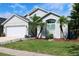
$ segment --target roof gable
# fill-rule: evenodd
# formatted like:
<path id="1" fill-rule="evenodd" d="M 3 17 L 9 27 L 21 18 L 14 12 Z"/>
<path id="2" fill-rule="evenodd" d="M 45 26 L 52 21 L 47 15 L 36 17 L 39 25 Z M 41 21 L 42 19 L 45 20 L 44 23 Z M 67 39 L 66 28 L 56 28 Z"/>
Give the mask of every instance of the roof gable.
<path id="1" fill-rule="evenodd" d="M 40 8 L 36 8 L 38 9 L 34 9 L 31 13 L 25 15 L 24 17 L 29 16 L 33 14 L 38 11 L 45 12 L 43 13 L 48 13 L 48 12 Z"/>
<path id="2" fill-rule="evenodd" d="M 46 17 L 50 15 L 54 15 L 55 16 L 60 17 L 60 16 L 54 13 L 51 13 L 51 12 L 47 14 L 40 19 L 44 19 Z"/>
<path id="3" fill-rule="evenodd" d="M 26 22 L 28 22 L 27 18 L 26 18 L 22 16 L 16 15 L 12 15 L 11 17 L 4 21 L 1 25 L 3 25 L 13 18 L 13 17 L 17 17 L 22 20 Z"/>
<path id="4" fill-rule="evenodd" d="M 48 16 L 48 15 L 53 15 L 57 17 L 60 17 L 60 16 L 54 13 L 50 12 L 49 13 L 47 11 L 40 8 L 35 9 L 32 12 L 26 15 L 24 17 L 29 18 L 29 16 L 30 16 L 35 13 L 39 10 L 45 13 L 45 14 L 40 14 L 41 12 L 40 12 L 36 15 L 41 16 L 41 19 L 42 19 Z M 38 14 L 39 14 L 39 15 Z"/>

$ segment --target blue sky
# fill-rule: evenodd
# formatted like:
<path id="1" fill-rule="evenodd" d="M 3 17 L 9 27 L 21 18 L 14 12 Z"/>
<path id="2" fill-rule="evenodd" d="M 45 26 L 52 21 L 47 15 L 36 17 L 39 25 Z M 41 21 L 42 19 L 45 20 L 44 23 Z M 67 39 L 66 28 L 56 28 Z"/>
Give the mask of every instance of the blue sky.
<path id="1" fill-rule="evenodd" d="M 27 14 L 33 10 L 31 9 L 37 8 L 41 8 L 47 10 L 48 12 L 52 12 L 57 14 L 60 15 L 69 16 L 72 8 L 72 4 L 68 3 L 3 3 L 5 4 L 1 3 L 0 4 L 0 17 L 8 17 L 12 14 L 18 14 L 23 16 Z"/>

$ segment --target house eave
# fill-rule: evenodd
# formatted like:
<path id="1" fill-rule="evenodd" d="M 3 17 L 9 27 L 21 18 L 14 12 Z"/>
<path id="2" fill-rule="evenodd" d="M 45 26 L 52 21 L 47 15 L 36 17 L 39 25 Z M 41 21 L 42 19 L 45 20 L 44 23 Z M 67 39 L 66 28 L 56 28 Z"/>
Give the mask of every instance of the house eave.
<path id="1" fill-rule="evenodd" d="M 13 15 L 6 20 L 0 25 L 3 25 L 7 23 L 7 22 L 15 16 L 26 22 L 29 22 L 27 21 L 18 15 L 14 15 L 16 14 Z M 26 17 L 26 19 L 27 19 L 27 18 Z"/>

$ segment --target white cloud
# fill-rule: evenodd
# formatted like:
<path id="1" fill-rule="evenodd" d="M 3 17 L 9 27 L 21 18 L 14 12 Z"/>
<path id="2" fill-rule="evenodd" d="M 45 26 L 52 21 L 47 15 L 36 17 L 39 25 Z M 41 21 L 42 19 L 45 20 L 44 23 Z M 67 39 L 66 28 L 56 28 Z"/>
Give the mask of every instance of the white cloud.
<path id="1" fill-rule="evenodd" d="M 63 9 L 63 5 L 65 4 L 59 3 L 50 3 L 46 4 L 42 4 L 38 6 L 49 10 L 51 10 L 57 9 L 62 10 Z"/>
<path id="2" fill-rule="evenodd" d="M 0 14 L 0 17 L 7 18 L 11 16 L 13 14 L 9 12 L 5 12 L 5 13 Z"/>
<path id="3" fill-rule="evenodd" d="M 70 4 L 68 5 L 68 9 L 69 10 L 65 11 L 66 12 L 62 14 L 66 16 L 69 15 L 70 15 L 72 8 L 72 4 Z"/>
<path id="4" fill-rule="evenodd" d="M 13 12 L 17 14 L 19 14 L 22 15 L 20 14 L 24 15 L 28 10 L 26 6 L 19 4 L 13 4 L 9 7 L 11 7 Z"/>
<path id="5" fill-rule="evenodd" d="M 50 5 L 50 9 L 56 9 L 63 10 L 63 5 L 65 4 L 59 4 L 53 3 L 55 4 L 48 4 L 49 7 Z"/>
<path id="6" fill-rule="evenodd" d="M 25 6 L 24 6 L 20 4 L 14 4 L 10 6 L 10 7 L 14 8 L 19 7 L 23 9 L 25 9 Z"/>
<path id="7" fill-rule="evenodd" d="M 66 7 L 65 4 L 66 3 L 49 3 L 47 4 L 43 4 L 34 6 L 34 8 L 39 7 L 43 8 L 49 11 L 49 12 L 53 12 L 60 15 L 65 15 L 65 16 L 69 15 L 72 8 L 71 5 L 73 4 L 67 4 L 68 6 L 67 5 L 67 10 L 63 9 Z"/>
<path id="8" fill-rule="evenodd" d="M 69 4 L 68 6 L 70 11 L 73 9 L 72 5 L 74 4 Z"/>
<path id="9" fill-rule="evenodd" d="M 71 10 L 72 10 L 72 6 L 71 8 L 72 4 L 67 4 L 68 6 L 67 5 L 67 10 L 64 10 L 65 3 L 50 3 L 46 4 L 48 3 L 44 4 L 34 5 L 34 8 L 40 8 L 38 7 L 45 9 L 50 12 L 53 12 L 59 15 L 65 15 L 65 16 L 69 15 Z M 30 12 L 31 10 L 26 9 L 30 7 L 25 6 L 27 5 L 17 4 L 11 4 L 10 6 L 12 11 L 10 12 L 6 12 L 3 14 L 0 13 L 0 17 L 5 17 L 6 18 L 10 16 L 8 15 L 11 15 L 13 13 L 22 15 L 26 15 L 25 14 Z"/>

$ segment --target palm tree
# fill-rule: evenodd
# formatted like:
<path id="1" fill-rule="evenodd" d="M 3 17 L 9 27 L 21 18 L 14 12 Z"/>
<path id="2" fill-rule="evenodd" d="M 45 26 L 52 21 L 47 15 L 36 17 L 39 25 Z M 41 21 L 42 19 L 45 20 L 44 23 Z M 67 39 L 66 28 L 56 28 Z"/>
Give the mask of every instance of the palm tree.
<path id="1" fill-rule="evenodd" d="M 43 30 L 45 23 L 41 22 L 39 22 L 40 30 L 37 37 L 41 38 L 41 36 L 40 35 Z M 41 20 L 41 19 L 40 18 L 40 20 Z"/>
<path id="2" fill-rule="evenodd" d="M 66 17 L 62 16 L 59 18 L 60 28 L 60 29 L 62 33 L 65 40 L 66 40 L 63 30 L 63 26 L 68 23 L 68 21 Z"/>
<path id="3" fill-rule="evenodd" d="M 42 26 L 42 21 L 41 17 L 40 17 L 35 14 L 35 16 L 34 14 L 31 18 L 30 16 L 29 27 L 29 28 L 33 37 L 36 37 L 37 35 L 37 27 L 38 25 Z M 40 31 L 41 33 L 41 30 Z"/>

